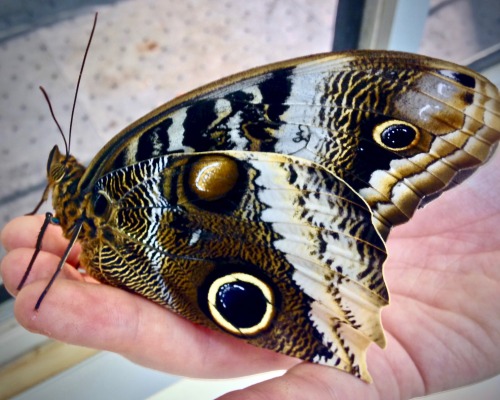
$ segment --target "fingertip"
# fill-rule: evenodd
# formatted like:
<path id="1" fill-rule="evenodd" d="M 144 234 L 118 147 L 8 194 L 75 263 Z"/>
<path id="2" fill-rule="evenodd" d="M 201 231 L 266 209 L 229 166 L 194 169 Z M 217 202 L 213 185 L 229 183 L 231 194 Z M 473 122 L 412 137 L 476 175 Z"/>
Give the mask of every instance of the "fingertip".
<path id="1" fill-rule="evenodd" d="M 8 292 L 10 294 L 15 297 L 18 292 L 17 287 L 20 281 L 16 268 L 13 268 L 13 265 L 17 265 L 18 256 L 19 256 L 18 252 L 8 252 L 3 258 L 0 262 L 0 273 L 2 280 L 4 286 Z"/>
<path id="2" fill-rule="evenodd" d="M 21 217 L 17 217 L 12 220 L 8 221 L 6 225 L 3 228 L 0 233 L 0 242 L 5 249 L 5 250 L 9 251 L 14 248 L 18 247 L 19 238 L 18 233 L 21 227 L 24 223 L 24 219 L 27 218 L 23 216 Z"/>
<path id="3" fill-rule="evenodd" d="M 89 304 L 89 287 L 91 292 L 93 287 L 97 285 L 63 279 L 56 279 L 51 287 L 44 293 L 49 283 L 49 279 L 42 279 L 25 286 L 18 294 L 14 307 L 14 314 L 19 323 L 30 332 L 36 333 L 65 342 L 78 345 L 87 345 L 91 340 L 92 325 L 91 318 L 93 309 Z M 39 302 L 39 308 L 36 307 Z"/>
<path id="4" fill-rule="evenodd" d="M 27 286 L 18 292 L 14 306 L 14 314 L 17 320 L 24 328 L 33 333 L 39 333 L 51 337 L 50 332 L 43 328 L 43 319 L 39 319 L 40 310 L 36 310 L 35 306 L 47 282 L 38 281 Z M 41 321 L 42 326 L 39 325 Z"/>
<path id="5" fill-rule="evenodd" d="M 16 297 L 19 291 L 18 287 L 28 267 L 33 256 L 33 249 L 27 248 L 17 248 L 8 252 L 1 261 L 0 266 L 0 271 L 6 290 L 12 295 Z M 38 280 L 47 280 L 53 276 L 61 259 L 54 254 L 42 251 L 38 255 L 26 280 L 23 287 L 25 287 Z M 59 274 L 58 278 L 81 281 L 85 279 L 71 264 L 65 264 Z"/>

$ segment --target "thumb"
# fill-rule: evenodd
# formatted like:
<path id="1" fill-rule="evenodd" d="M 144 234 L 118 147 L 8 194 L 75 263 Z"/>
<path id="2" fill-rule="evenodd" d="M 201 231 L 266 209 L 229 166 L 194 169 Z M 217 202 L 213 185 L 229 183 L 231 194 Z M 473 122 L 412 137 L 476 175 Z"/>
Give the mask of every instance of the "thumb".
<path id="1" fill-rule="evenodd" d="M 375 384 L 369 384 L 353 376 L 330 367 L 307 363 L 302 363 L 287 371 L 283 376 L 268 380 L 237 391 L 232 392 L 222 396 L 218 400 L 277 400 L 281 399 L 294 400 L 312 399 L 319 400 L 338 400 L 353 399 L 376 400 L 381 399 L 388 400 L 396 397 L 381 397 Z"/>

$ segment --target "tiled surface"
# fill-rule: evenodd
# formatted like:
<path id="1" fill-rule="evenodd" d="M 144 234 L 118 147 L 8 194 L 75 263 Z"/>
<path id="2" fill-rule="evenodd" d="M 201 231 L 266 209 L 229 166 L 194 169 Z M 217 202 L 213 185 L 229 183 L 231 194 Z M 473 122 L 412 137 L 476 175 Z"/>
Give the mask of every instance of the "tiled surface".
<path id="1" fill-rule="evenodd" d="M 283 2 L 272 0 L 249 1 L 243 0 L 210 1 L 140 0 L 39 2 L 35 0 L 3 0 L 0 17 L 0 225 L 15 216 L 29 211 L 38 200 L 45 182 L 45 166 L 48 153 L 53 145 L 62 143 L 38 87 L 42 84 L 50 94 L 57 115 L 66 131 L 79 67 L 95 10 L 100 13 L 98 26 L 85 71 L 74 124 L 73 153 L 84 161 L 88 161 L 107 140 L 127 124 L 173 96 L 225 75 L 260 64 L 301 55 L 330 50 L 335 1 L 319 0 L 294 0 Z M 459 62 L 463 61 L 479 50 L 498 42 L 500 38 L 500 2 L 496 0 L 432 0 L 431 15 L 425 27 L 421 48 L 422 53 Z M 474 397 L 487 400 L 494 397 L 483 397 L 478 390 L 439 395 L 436 399 L 457 399 Z M 488 390 L 500 391 L 500 383 L 498 379 L 489 383 Z"/>

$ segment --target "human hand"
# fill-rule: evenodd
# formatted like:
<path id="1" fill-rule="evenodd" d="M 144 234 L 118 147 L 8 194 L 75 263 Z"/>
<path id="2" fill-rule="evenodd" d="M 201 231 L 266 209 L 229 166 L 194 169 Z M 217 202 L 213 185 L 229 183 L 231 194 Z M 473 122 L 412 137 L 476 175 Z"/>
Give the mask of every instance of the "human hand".
<path id="1" fill-rule="evenodd" d="M 34 243 L 42 222 L 41 217 L 20 217 L 8 224 L 2 232 L 2 241 L 8 253 L 2 261 L 1 270 L 6 288 L 16 297 L 15 314 L 20 323 L 28 329 L 65 342 L 117 352 L 142 365 L 180 375 L 211 378 L 231 377 L 276 369 L 288 369 L 285 375 L 224 396 L 223 399 L 303 399 L 405 399 L 468 384 L 500 373 L 500 201 L 500 151 L 469 179 L 417 213 L 409 223 L 392 231 L 388 243 L 389 256 L 384 271 L 390 294 L 390 305 L 383 310 L 383 322 L 389 344 L 384 351 L 372 345 L 368 353 L 368 367 L 375 383 L 369 384 L 333 368 L 302 362 L 265 350 L 255 348 L 229 336 L 193 324 L 157 305 L 140 297 L 106 285 L 99 284 L 76 271 L 79 249 L 74 247 L 67 264 L 44 300 L 39 311 L 34 311 L 34 305 L 52 274 L 67 244 L 57 226 L 50 226 L 44 239 L 42 251 L 24 288 L 18 293 L 16 288 L 32 255 Z"/>

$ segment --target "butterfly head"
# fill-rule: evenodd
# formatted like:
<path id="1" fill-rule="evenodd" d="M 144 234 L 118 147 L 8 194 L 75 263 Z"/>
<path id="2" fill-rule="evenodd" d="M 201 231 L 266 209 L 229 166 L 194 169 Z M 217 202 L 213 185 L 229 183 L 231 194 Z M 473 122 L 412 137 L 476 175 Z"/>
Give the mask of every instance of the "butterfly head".
<path id="1" fill-rule="evenodd" d="M 47 162 L 47 176 L 49 183 L 54 184 L 61 181 L 64 177 L 65 173 L 65 160 L 67 157 L 62 155 L 59 150 L 58 145 L 54 146 L 49 155 Z"/>
<path id="2" fill-rule="evenodd" d="M 73 156 L 60 153 L 58 146 L 54 146 L 49 155 L 47 163 L 47 174 L 48 186 L 52 191 L 52 201 L 55 212 L 63 227 L 71 225 L 71 221 L 75 219 L 81 212 L 77 211 L 80 207 L 81 202 L 78 188 L 78 184 L 85 169 Z"/>

